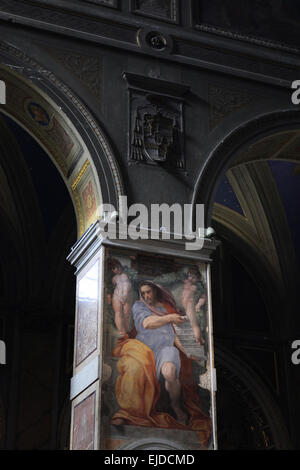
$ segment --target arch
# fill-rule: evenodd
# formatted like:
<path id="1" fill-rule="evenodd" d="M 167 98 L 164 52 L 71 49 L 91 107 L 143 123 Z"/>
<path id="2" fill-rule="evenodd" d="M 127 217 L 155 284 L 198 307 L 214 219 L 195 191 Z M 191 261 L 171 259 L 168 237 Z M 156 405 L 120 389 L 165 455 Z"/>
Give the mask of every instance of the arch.
<path id="1" fill-rule="evenodd" d="M 0 65 L 0 77 L 6 84 L 6 104 L 1 106 L 0 111 L 12 118 L 35 138 L 53 161 L 60 173 L 69 191 L 74 207 L 77 219 L 78 233 L 78 238 L 86 231 L 88 227 L 101 217 L 101 206 L 102 202 L 111 204 L 118 208 L 119 197 L 124 194 L 124 187 L 119 168 L 108 139 L 99 125 L 85 106 L 66 85 L 59 81 L 52 72 L 43 68 L 19 49 L 0 41 L 0 54 L 4 59 L 5 65 Z"/>
<path id="2" fill-rule="evenodd" d="M 255 246 L 247 243 L 239 233 L 235 233 L 231 228 L 219 222 L 214 221 L 214 226 L 222 241 L 226 241 L 229 245 L 232 253 L 237 259 L 255 283 L 265 303 L 265 307 L 266 307 L 271 329 L 270 333 L 274 333 L 276 326 L 281 324 L 282 320 L 280 316 L 283 299 L 283 295 L 281 291 L 281 285 L 278 278 L 274 274 L 273 270 L 263 257 L 260 256 Z"/>
<path id="3" fill-rule="evenodd" d="M 290 108 L 268 112 L 252 118 L 245 122 L 240 123 L 235 129 L 228 131 L 227 135 L 219 137 L 219 140 L 215 146 L 209 150 L 203 166 L 197 178 L 192 198 L 193 212 L 194 212 L 196 203 L 204 204 L 205 210 L 205 222 L 206 226 L 210 226 L 211 222 L 213 205 L 215 200 L 216 192 L 222 177 L 225 173 L 232 165 L 240 152 L 247 149 L 251 145 L 263 138 L 279 132 L 289 131 L 295 129 L 300 129 L 300 111 Z"/>
<path id="4" fill-rule="evenodd" d="M 243 163 L 233 167 L 227 171 L 226 176 L 243 210 L 243 215 L 229 209 L 221 204 L 215 203 L 213 208 L 212 219 L 213 225 L 217 221 L 229 228 L 257 252 L 257 257 L 265 260 L 283 286 L 291 285 L 298 269 L 294 260 L 296 255 L 284 207 L 271 169 L 266 161 L 255 161 L 249 160 L 247 164 Z M 289 256 L 279 256 L 283 253 Z M 298 140 L 300 135 L 298 131 Z"/>

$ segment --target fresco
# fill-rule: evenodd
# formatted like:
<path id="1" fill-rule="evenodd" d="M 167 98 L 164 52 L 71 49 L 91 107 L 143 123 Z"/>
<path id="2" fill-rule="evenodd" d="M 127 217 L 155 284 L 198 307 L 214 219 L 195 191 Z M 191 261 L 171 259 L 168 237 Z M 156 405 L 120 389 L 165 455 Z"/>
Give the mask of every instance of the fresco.
<path id="1" fill-rule="evenodd" d="M 193 448 L 208 448 L 211 443 L 210 390 L 199 386 L 200 377 L 208 373 L 208 344 L 206 267 L 204 263 L 189 263 L 158 256 L 140 255 L 133 256 L 125 252 L 112 252 L 107 249 L 105 265 L 104 340 L 103 354 L 105 378 L 102 388 L 102 438 L 108 442 L 110 447 L 112 441 L 125 444 L 132 437 L 160 438 L 172 441 L 176 432 L 176 439 L 186 443 L 193 442 Z"/>
<path id="2" fill-rule="evenodd" d="M 78 305 L 77 316 L 75 360 L 75 368 L 97 349 L 98 326 L 98 275 L 98 260 L 78 282 L 77 305 Z"/>

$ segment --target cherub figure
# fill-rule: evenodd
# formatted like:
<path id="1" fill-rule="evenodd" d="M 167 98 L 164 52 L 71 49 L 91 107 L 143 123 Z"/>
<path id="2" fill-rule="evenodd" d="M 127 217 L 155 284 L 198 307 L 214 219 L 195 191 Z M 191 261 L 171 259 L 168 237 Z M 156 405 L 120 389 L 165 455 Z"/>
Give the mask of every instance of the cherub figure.
<path id="1" fill-rule="evenodd" d="M 201 278 L 198 269 L 191 267 L 187 273 L 187 278 L 183 280 L 183 287 L 181 295 L 181 302 L 190 321 L 194 334 L 197 343 L 203 345 L 205 342 L 196 316 L 196 312 L 200 312 L 201 307 L 205 304 L 206 300 L 205 298 L 205 294 L 201 294 L 199 298 L 198 285 Z"/>
<path id="2" fill-rule="evenodd" d="M 206 298 L 203 285 L 201 279 L 201 275 L 196 264 L 188 268 L 184 268 L 175 273 L 168 273 L 156 277 L 153 281 L 164 286 L 171 286 L 172 292 L 178 299 L 179 305 L 181 304 L 185 311 L 188 318 L 189 318 L 194 334 L 196 342 L 200 345 L 205 344 L 200 325 L 200 315 L 198 315 L 202 306 L 206 304 Z"/>
<path id="3" fill-rule="evenodd" d="M 124 271 L 122 264 L 116 259 L 109 259 L 109 267 L 114 274 L 111 281 L 114 288 L 113 294 L 108 294 L 107 299 L 109 304 L 111 304 L 114 312 L 114 318 L 115 324 L 120 336 L 124 336 L 128 332 L 130 323 L 130 318 L 132 302 L 132 285 L 130 279 Z"/>

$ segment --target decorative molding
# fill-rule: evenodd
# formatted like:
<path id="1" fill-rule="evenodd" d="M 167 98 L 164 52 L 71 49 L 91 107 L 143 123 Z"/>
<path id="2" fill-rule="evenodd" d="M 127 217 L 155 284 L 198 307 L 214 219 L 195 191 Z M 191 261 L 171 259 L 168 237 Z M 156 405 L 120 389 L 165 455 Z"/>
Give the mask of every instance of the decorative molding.
<path id="1" fill-rule="evenodd" d="M 221 36 L 231 39 L 250 43 L 256 45 L 279 50 L 286 52 L 299 54 L 300 51 L 299 47 L 295 47 L 286 43 L 259 34 L 259 31 L 253 34 L 246 32 L 244 34 L 242 30 L 238 31 L 239 27 L 232 26 L 224 24 L 231 21 L 230 15 L 226 15 L 226 4 L 221 1 L 214 5 L 214 18 L 211 22 L 207 19 L 203 20 L 200 9 L 205 8 L 201 0 L 193 0 L 192 13 L 194 20 L 194 26 L 196 30 Z M 258 0 L 255 6 L 255 2 L 251 2 L 251 10 L 255 16 L 255 11 L 259 9 L 263 2 Z M 218 21 L 216 18 L 221 16 L 225 13 L 223 20 L 224 25 L 218 24 L 214 24 L 214 20 Z M 259 17 L 252 17 L 252 21 L 262 25 L 262 21 Z M 270 13 L 265 13 L 265 18 L 269 17 Z M 281 21 L 285 21 L 284 20 L 281 14 Z M 264 3 L 268 2 L 269 0 L 264 1 Z"/>
<path id="2" fill-rule="evenodd" d="M 119 47 L 122 42 L 136 46 L 136 35 L 138 27 L 133 25 L 119 22 L 112 19 L 112 12 L 106 8 L 100 8 L 92 4 L 83 3 L 60 0 L 59 3 L 55 0 L 42 0 L 37 3 L 26 4 L 18 0 L 11 2 L 11 0 L 1 0 L 0 9 L 0 19 L 17 18 L 17 23 L 21 23 L 35 27 L 39 29 L 62 33 L 73 38 L 78 37 L 82 40 L 86 34 L 93 41 L 103 40 L 108 43 L 112 41 L 116 40 Z"/>
<path id="3" fill-rule="evenodd" d="M 137 35 L 137 42 L 140 47 L 152 53 L 159 55 L 164 55 L 168 56 L 173 52 L 174 46 L 174 42 L 172 36 L 164 31 L 163 34 L 155 29 L 151 27 L 143 27 L 138 30 Z"/>
<path id="4" fill-rule="evenodd" d="M 122 75 L 127 84 L 129 89 L 133 89 L 141 91 L 146 91 L 154 93 L 179 99 L 183 99 L 190 89 L 190 87 L 185 85 L 149 77 L 126 72 Z"/>
<path id="5" fill-rule="evenodd" d="M 66 259 L 74 266 L 76 267 L 76 274 L 84 268 L 93 258 L 96 253 L 99 249 L 101 245 L 102 240 L 100 236 L 100 231 L 99 222 L 97 221 L 88 228 L 74 245 Z"/>
<path id="6" fill-rule="evenodd" d="M 18 0 L 1 0 L 0 13 L 1 20 L 31 27 L 38 30 L 61 34 L 67 37 L 77 38 L 98 44 L 102 44 L 134 52 L 145 53 L 146 49 L 142 50 L 137 43 L 137 36 L 140 29 L 149 26 L 149 20 L 138 20 L 129 15 L 116 13 L 107 8 L 99 8 L 95 5 L 64 0 L 40 0 L 35 3 L 31 1 L 26 4 Z M 239 41 L 225 41 L 217 36 L 213 37 L 207 34 L 201 35 L 194 31 L 172 25 L 172 30 L 166 26 L 164 33 L 169 32 L 169 36 L 174 42 L 174 48 L 177 54 L 169 54 L 170 60 L 176 63 L 183 63 L 219 73 L 225 73 L 231 76 L 240 77 L 289 89 L 299 63 L 299 59 L 283 53 L 279 55 L 271 48 L 260 48 L 255 45 L 246 45 Z M 147 52 L 152 55 L 162 54 L 163 51 L 157 51 L 149 46 Z M 262 66 L 258 74 L 257 68 L 257 61 L 261 62 Z M 153 30 L 157 29 L 157 25 L 153 25 Z"/>
<path id="7" fill-rule="evenodd" d="M 88 227 L 97 220 L 100 215 L 99 210 L 100 202 L 96 187 L 97 187 L 94 175 L 89 160 L 86 160 L 71 185 L 72 194 L 76 210 L 79 228 L 79 235 L 81 236 Z"/>
<path id="8" fill-rule="evenodd" d="M 102 245 L 107 247 L 133 250 L 137 253 L 157 254 L 158 255 L 169 256 L 175 258 L 182 258 L 195 261 L 211 263 L 215 254 L 220 244 L 219 240 L 205 238 L 202 250 L 193 251 L 185 249 L 185 241 L 170 239 L 171 240 L 154 239 L 153 234 L 149 230 L 149 235 L 147 240 L 115 239 L 111 239 L 108 237 L 103 238 L 101 235 L 101 227 L 99 221 L 95 221 L 82 236 L 73 246 L 70 253 L 67 257 L 68 261 L 77 268 L 76 274 L 87 264 L 82 265 L 82 259 L 90 261 Z"/>
<path id="9" fill-rule="evenodd" d="M 83 234 L 85 230 L 83 213 L 80 200 L 79 194 L 75 191 L 72 193 L 76 212 L 78 229 L 78 233 L 79 237 Z"/>
<path id="10" fill-rule="evenodd" d="M 100 211 L 100 202 L 99 197 L 96 190 L 97 185 L 93 174 L 89 165 L 83 172 L 78 180 L 75 188 L 72 192 L 73 197 L 75 206 L 77 210 L 78 223 L 79 227 L 79 236 L 81 236 L 88 227 L 92 224 L 101 216 Z"/>
<path id="11" fill-rule="evenodd" d="M 74 180 L 71 186 L 73 192 L 76 188 L 80 181 L 82 177 L 86 171 L 90 164 L 89 160 L 86 160 L 78 174 Z"/>
<path id="12" fill-rule="evenodd" d="M 60 81 L 51 71 L 44 68 L 20 49 L 0 41 L 0 52 L 6 60 L 8 59 L 10 63 L 17 63 L 17 71 L 21 62 L 24 79 L 30 81 L 43 90 L 46 88 L 48 94 L 57 98 L 58 94 L 63 96 L 64 102 L 66 101 L 77 111 L 72 115 L 76 117 L 78 125 L 85 122 L 85 135 L 88 135 L 89 142 L 93 142 L 93 148 L 97 148 L 97 158 L 102 154 L 101 163 L 102 172 L 99 176 L 101 191 L 105 190 L 107 200 L 117 205 L 120 196 L 125 194 L 123 182 L 119 168 L 107 139 L 98 124 L 84 105 L 65 84 Z M 15 70 L 15 65 L 9 65 L 5 68 Z M 109 179 L 111 183 L 108 188 L 108 174 L 111 175 Z M 104 171 L 107 171 L 105 178 L 101 178 Z"/>
<path id="13" fill-rule="evenodd" d="M 0 52 L 5 59 L 11 65 L 1 68 L 1 74 L 5 75 L 5 81 L 7 85 L 8 95 L 6 111 L 24 125 L 42 143 L 59 166 L 72 195 L 77 217 L 79 237 L 100 215 L 100 205 L 103 198 L 117 206 L 118 202 L 118 196 L 124 194 L 121 177 L 110 147 L 101 130 L 88 111 L 66 86 L 57 80 L 56 76 L 50 71 L 45 69 L 21 51 L 5 43 L 0 42 Z M 96 174 L 94 165 L 89 165 L 85 168 L 77 182 L 74 191 L 71 187 L 71 177 L 78 164 L 82 154 L 83 148 L 72 129 L 67 117 L 73 121 L 78 134 L 84 122 L 84 135 L 87 136 L 86 143 L 88 151 L 97 148 L 97 154 L 93 154 L 97 164 L 101 165 L 101 172 Z M 73 110 L 73 114 L 66 116 L 59 110 Z M 31 109 L 30 114 L 28 106 L 31 102 L 40 105 Z M 13 103 L 18 100 L 17 105 L 10 106 L 9 96 L 13 96 Z M 15 73 L 21 69 L 23 75 Z M 10 89 L 14 89 L 14 93 L 10 93 Z M 50 101 L 45 99 L 46 93 Z M 102 182 L 104 186 L 104 195 L 103 193 Z M 19 115 L 15 116 L 17 111 Z"/>
<path id="14" fill-rule="evenodd" d="M 131 12 L 144 16 L 150 17 L 156 19 L 170 22 L 175 23 L 179 22 L 179 0 L 131 0 Z"/>
<path id="15" fill-rule="evenodd" d="M 118 6 L 118 0 L 80 0 L 87 3 L 92 3 L 98 5 L 104 6 L 112 8 L 117 8 Z"/>
<path id="16" fill-rule="evenodd" d="M 99 356 L 95 356 L 92 360 L 85 365 L 79 372 L 74 375 L 71 380 L 70 395 L 70 399 L 72 400 L 81 393 L 93 383 L 101 376 L 102 363 L 99 359 Z"/>
<path id="17" fill-rule="evenodd" d="M 57 60 L 79 80 L 84 85 L 94 94 L 99 102 L 101 102 L 102 74 L 102 62 L 99 58 L 82 54 L 75 54 L 70 51 L 52 48 L 48 50 L 49 54 Z"/>
<path id="18" fill-rule="evenodd" d="M 95 429 L 96 427 L 96 415 L 98 394 L 96 389 L 87 396 L 81 395 L 73 401 L 71 437 L 71 446 L 72 450 L 94 450 L 97 445 Z"/>
<path id="19" fill-rule="evenodd" d="M 20 22 L 21 16 L 34 19 L 36 9 L 45 7 L 49 10 L 45 14 L 49 17 L 48 28 L 51 23 L 51 18 L 55 9 L 62 11 L 78 14 L 82 17 L 99 18 L 106 18 L 111 13 L 111 9 L 116 10 L 121 4 L 116 0 L 83 0 L 79 1 L 65 0 L 24 0 L 1 0 L 0 12 L 9 12 L 16 15 Z M 289 53 L 294 53 L 299 54 L 300 49 L 274 40 L 241 33 L 228 29 L 201 22 L 199 0 L 193 0 L 193 6 L 191 14 L 194 19 L 195 32 L 197 36 L 197 30 L 206 33 L 212 33 L 218 40 L 218 37 L 231 39 L 246 42 L 255 46 L 261 46 L 264 48 L 279 50 Z M 137 15 L 174 23 L 179 23 L 179 0 L 131 0 L 131 11 Z M 157 12 L 153 14 L 151 6 L 145 7 L 146 3 L 156 5 Z M 36 18 L 43 18 L 44 14 L 40 13 Z M 68 18 L 65 22 L 66 28 L 70 28 L 67 24 Z M 89 25 L 88 31 L 92 30 Z M 124 14 L 124 24 L 126 19 Z M 96 8 L 102 6 L 105 8 Z M 186 4 L 186 0 L 182 1 Z M 165 3 L 165 7 L 161 5 Z M 60 24 L 58 22 L 53 24 Z"/>
<path id="20" fill-rule="evenodd" d="M 167 450 L 172 451 L 181 450 L 179 451 L 191 449 L 188 443 L 184 443 L 176 441 L 176 442 L 158 437 L 156 438 L 146 438 L 134 439 L 134 442 L 130 441 L 125 444 L 121 445 L 117 450 L 122 450 L 120 451 L 127 450 Z"/>
<path id="21" fill-rule="evenodd" d="M 209 124 L 211 129 L 218 125 L 221 120 L 228 115 L 237 110 L 241 108 L 245 107 L 254 101 L 256 97 L 254 96 L 238 90 L 234 90 L 214 85 L 210 85 L 208 94 L 209 98 L 210 113 Z"/>
<path id="22" fill-rule="evenodd" d="M 252 44 L 282 51 L 285 52 L 298 54 L 300 53 L 300 49 L 289 46 L 283 43 L 278 42 L 270 40 L 260 38 L 253 36 L 248 36 L 248 35 L 227 30 L 210 25 L 202 24 L 198 24 L 195 26 L 197 30 L 222 36 L 230 39 L 248 42 Z"/>

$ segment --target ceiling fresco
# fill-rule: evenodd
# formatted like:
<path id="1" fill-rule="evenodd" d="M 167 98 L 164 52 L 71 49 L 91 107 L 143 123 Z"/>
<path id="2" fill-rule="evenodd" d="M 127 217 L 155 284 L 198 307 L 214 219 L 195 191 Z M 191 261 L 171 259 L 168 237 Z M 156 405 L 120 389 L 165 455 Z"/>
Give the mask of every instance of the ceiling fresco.
<path id="1" fill-rule="evenodd" d="M 245 216 L 245 215 L 236 195 L 226 175 L 224 175 L 220 184 L 217 191 L 216 198 L 215 202 L 219 204 L 223 205 L 236 212 L 243 216 Z"/>
<path id="2" fill-rule="evenodd" d="M 289 227 L 297 257 L 298 264 L 300 267 L 300 178 L 299 163 L 280 160 L 268 160 L 268 164 L 275 181 Z M 217 191 L 215 202 L 230 209 L 244 217 L 247 217 L 242 208 L 237 196 L 226 175 L 224 175 Z M 255 165 L 259 172 L 260 161 L 256 161 Z"/>
<path id="3" fill-rule="evenodd" d="M 271 169 L 277 185 L 289 225 L 291 234 L 294 242 L 299 266 L 300 266 L 300 180 L 299 165 L 298 163 L 283 161 L 268 161 L 269 165 Z"/>

